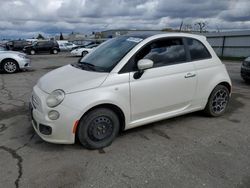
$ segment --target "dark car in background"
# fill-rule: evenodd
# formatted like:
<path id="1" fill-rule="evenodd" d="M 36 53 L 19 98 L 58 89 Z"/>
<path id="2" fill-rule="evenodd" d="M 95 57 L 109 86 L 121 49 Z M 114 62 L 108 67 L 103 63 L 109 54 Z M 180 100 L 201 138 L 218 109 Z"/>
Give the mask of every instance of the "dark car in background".
<path id="1" fill-rule="evenodd" d="M 24 47 L 32 44 L 31 42 L 23 40 L 12 40 L 14 41 L 10 41 L 5 44 L 7 50 L 16 51 L 22 51 Z"/>
<path id="2" fill-rule="evenodd" d="M 60 50 L 58 43 L 54 41 L 40 41 L 36 42 L 31 45 L 24 47 L 23 50 L 24 52 L 31 55 L 35 55 L 37 53 L 47 53 L 56 54 L 61 51 Z"/>
<path id="3" fill-rule="evenodd" d="M 241 69 L 241 77 L 248 83 L 250 83 L 250 57 L 249 57 L 245 59 L 242 64 Z"/>

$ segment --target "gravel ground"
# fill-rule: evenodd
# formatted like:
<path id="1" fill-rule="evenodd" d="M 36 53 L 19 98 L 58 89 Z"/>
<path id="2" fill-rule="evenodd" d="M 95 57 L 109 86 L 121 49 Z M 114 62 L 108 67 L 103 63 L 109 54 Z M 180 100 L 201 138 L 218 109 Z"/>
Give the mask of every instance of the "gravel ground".
<path id="1" fill-rule="evenodd" d="M 35 134 L 31 126 L 28 111 L 28 103 L 32 88 L 40 77 L 49 71 L 64 65 L 77 61 L 76 57 L 71 57 L 65 53 L 57 55 L 40 55 L 32 56 L 32 69 L 11 75 L 0 73 L 0 187 L 74 187 L 158 187 L 188 187 L 193 188 L 197 187 L 226 188 L 233 187 L 246 188 L 250 187 L 250 109 L 250 86 L 244 83 L 240 77 L 240 62 L 225 62 L 233 82 L 233 93 L 228 111 L 223 117 L 217 118 L 204 117 L 201 113 L 194 113 L 158 122 L 124 132 L 115 140 L 111 146 L 101 150 L 90 151 L 83 148 L 79 144 L 69 145 L 57 145 L 44 142 Z"/>

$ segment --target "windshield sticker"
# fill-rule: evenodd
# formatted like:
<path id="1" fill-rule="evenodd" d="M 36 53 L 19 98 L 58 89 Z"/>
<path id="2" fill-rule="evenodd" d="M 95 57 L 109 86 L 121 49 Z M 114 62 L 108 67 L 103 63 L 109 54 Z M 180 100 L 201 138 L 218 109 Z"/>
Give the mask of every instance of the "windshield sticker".
<path id="1" fill-rule="evenodd" d="M 128 41 L 138 43 L 142 41 L 143 39 L 140 38 L 130 37 L 126 40 Z"/>

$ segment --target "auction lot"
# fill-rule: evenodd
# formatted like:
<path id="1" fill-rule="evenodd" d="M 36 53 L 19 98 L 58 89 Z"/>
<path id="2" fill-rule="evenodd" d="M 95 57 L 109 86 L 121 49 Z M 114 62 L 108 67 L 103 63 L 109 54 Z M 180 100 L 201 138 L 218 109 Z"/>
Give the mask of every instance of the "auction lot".
<path id="1" fill-rule="evenodd" d="M 109 147 L 99 150 L 86 150 L 78 143 L 71 145 L 57 145 L 44 142 L 34 132 L 31 126 L 28 105 L 32 88 L 40 77 L 51 70 L 70 63 L 76 62 L 79 58 L 73 57 L 66 53 L 55 55 L 38 55 L 32 56 L 32 69 L 11 75 L 0 73 L 0 187 L 124 187 L 214 187 L 229 187 L 250 188 L 250 85 L 245 84 L 240 77 L 240 62 L 225 62 L 233 83 L 233 93 L 227 113 L 219 118 L 209 118 L 198 112 L 151 124 L 124 132 Z"/>

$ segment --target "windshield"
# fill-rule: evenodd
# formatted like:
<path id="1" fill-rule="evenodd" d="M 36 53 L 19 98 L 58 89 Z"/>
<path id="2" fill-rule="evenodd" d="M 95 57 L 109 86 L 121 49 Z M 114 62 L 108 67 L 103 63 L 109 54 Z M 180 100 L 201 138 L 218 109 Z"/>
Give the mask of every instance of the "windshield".
<path id="1" fill-rule="evenodd" d="M 7 51 L 6 48 L 5 48 L 1 46 L 0 47 L 0 51 Z"/>
<path id="2" fill-rule="evenodd" d="M 93 48 L 98 46 L 98 44 L 90 44 L 92 45 L 87 45 L 86 48 Z"/>
<path id="3" fill-rule="evenodd" d="M 110 72 L 123 57 L 134 47 L 140 42 L 144 39 L 125 36 L 121 36 L 123 37 L 119 37 L 112 39 L 111 39 L 105 42 L 98 47 L 92 52 L 87 55 L 81 59 L 79 63 L 82 64 L 87 64 L 92 66 L 92 69 L 94 66 L 96 71 Z"/>

